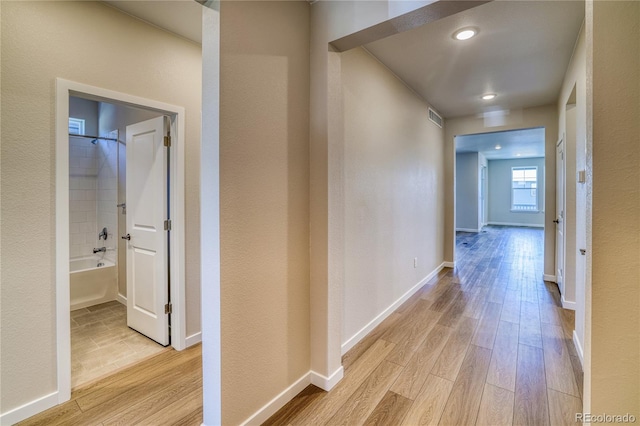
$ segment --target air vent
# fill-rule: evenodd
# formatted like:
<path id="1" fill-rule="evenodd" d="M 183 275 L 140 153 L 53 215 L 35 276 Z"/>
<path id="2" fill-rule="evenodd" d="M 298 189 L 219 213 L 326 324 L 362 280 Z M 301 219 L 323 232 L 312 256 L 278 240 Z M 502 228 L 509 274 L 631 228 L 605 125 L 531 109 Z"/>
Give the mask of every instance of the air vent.
<path id="1" fill-rule="evenodd" d="M 442 128 L 442 117 L 433 110 L 430 107 L 428 111 L 429 113 L 429 119 L 435 124 L 439 127 Z"/>

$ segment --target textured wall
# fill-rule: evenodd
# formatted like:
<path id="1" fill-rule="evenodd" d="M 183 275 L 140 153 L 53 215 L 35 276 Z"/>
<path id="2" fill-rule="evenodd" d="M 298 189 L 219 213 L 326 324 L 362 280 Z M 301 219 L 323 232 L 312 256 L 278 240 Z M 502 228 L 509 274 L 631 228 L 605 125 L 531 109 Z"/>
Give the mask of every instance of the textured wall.
<path id="1" fill-rule="evenodd" d="M 442 229 L 444 188 L 442 151 L 443 143 L 443 131 L 428 119 L 428 106 L 385 67 L 363 49 L 357 48 L 341 54 L 344 122 L 344 162 L 345 250 L 344 313 L 342 338 L 344 343 L 435 269 L 443 262 L 443 236 Z M 414 258 L 419 260 L 414 269 Z"/>
<path id="2" fill-rule="evenodd" d="M 222 424 L 239 424 L 309 371 L 309 90 L 309 5 L 305 2 L 224 2 L 221 7 L 220 156 L 222 387 Z"/>
<path id="3" fill-rule="evenodd" d="M 183 106 L 187 112 L 186 124 L 187 280 L 187 334 L 200 330 L 199 274 L 198 161 L 200 132 L 201 60 L 200 46 L 174 36 L 101 4 L 90 2 L 2 2 L 1 27 L 1 87 L 2 129 L 1 162 L 1 278 L 2 284 L 0 321 L 2 325 L 0 358 L 1 364 L 1 407 L 4 412 L 56 391 L 55 293 L 55 127 L 55 78 L 58 77 Z"/>
<path id="4" fill-rule="evenodd" d="M 520 111 L 513 111 L 505 117 L 505 121 L 502 126 L 488 125 L 482 117 L 472 116 L 447 119 L 445 125 L 445 205 L 445 260 L 452 260 L 454 255 L 454 187 L 453 183 L 455 150 L 453 140 L 456 135 L 472 134 L 537 127 L 545 127 L 545 179 L 549 182 L 555 182 L 555 154 L 558 124 L 557 109 L 555 105 L 527 108 Z M 555 217 L 555 187 L 549 187 L 545 193 L 545 211 L 544 274 L 554 274 L 555 264 L 555 227 L 552 221 Z"/>
<path id="5" fill-rule="evenodd" d="M 591 221 L 592 279 L 587 284 L 587 306 L 591 308 L 590 334 L 587 326 L 585 346 L 591 347 L 591 359 L 584 362 L 591 367 L 590 384 L 585 390 L 586 407 L 591 413 L 632 414 L 640 418 L 640 259 L 638 253 L 640 242 L 640 140 L 640 1 L 600 2 L 588 3 L 586 23 L 587 43 L 587 86 L 591 91 L 587 104 L 587 118 L 591 107 L 591 134 L 586 137 L 592 141 L 592 202 Z M 591 39 L 592 51 L 588 48 Z"/>

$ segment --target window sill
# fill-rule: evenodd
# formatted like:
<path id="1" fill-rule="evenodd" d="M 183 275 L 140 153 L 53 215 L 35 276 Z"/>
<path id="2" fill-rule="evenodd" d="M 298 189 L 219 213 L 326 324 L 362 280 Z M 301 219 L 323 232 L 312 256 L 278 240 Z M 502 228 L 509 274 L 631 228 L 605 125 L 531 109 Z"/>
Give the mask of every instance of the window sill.
<path id="1" fill-rule="evenodd" d="M 510 210 L 511 213 L 532 213 L 536 214 L 539 213 L 543 213 L 543 211 L 539 210 Z"/>

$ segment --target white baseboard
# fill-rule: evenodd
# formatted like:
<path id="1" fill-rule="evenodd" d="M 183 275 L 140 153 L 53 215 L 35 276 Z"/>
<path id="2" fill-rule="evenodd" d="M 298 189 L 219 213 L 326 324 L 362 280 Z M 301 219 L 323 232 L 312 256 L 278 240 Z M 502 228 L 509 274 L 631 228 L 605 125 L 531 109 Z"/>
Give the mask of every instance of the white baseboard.
<path id="1" fill-rule="evenodd" d="M 581 365 L 584 370 L 584 354 L 582 346 L 580 342 L 577 334 L 575 330 L 573 332 L 573 342 L 577 352 Z"/>
<path id="2" fill-rule="evenodd" d="M 569 301 L 565 300 L 564 296 L 562 296 L 561 299 L 562 308 L 575 311 L 576 309 L 576 302 Z"/>
<path id="3" fill-rule="evenodd" d="M 316 372 L 310 370 L 310 380 L 312 384 L 328 392 L 343 378 L 344 374 L 344 369 L 341 365 L 330 377 L 326 377 Z"/>
<path id="4" fill-rule="evenodd" d="M 456 231 L 462 232 L 479 233 L 480 231 L 479 229 L 463 228 L 456 228 Z"/>
<path id="5" fill-rule="evenodd" d="M 543 280 L 546 281 L 555 283 L 557 282 L 556 277 L 555 275 L 551 275 L 543 274 Z"/>
<path id="6" fill-rule="evenodd" d="M 403 303 L 408 299 L 431 279 L 437 275 L 445 266 L 446 261 L 444 262 L 425 277 L 389 306 L 351 337 L 344 342 L 341 347 L 341 354 L 343 355 L 359 342 Z"/>
<path id="7" fill-rule="evenodd" d="M 126 306 L 127 304 L 127 300 L 126 296 L 121 295 L 123 294 L 118 293 L 116 299 L 118 302 Z"/>
<path id="8" fill-rule="evenodd" d="M 0 414 L 0 425 L 12 425 L 28 418 L 59 404 L 58 395 L 57 391 L 37 399 L 21 406 L 13 409 L 5 413 Z"/>
<path id="9" fill-rule="evenodd" d="M 488 223 L 488 225 L 508 226 L 521 227 L 543 228 L 544 228 L 544 224 L 540 224 L 520 223 L 498 222 L 493 222 L 493 221 Z"/>
<path id="10" fill-rule="evenodd" d="M 187 337 L 185 341 L 185 348 L 192 346 L 201 342 L 202 340 L 202 336 L 201 332 L 197 332 Z"/>
<path id="11" fill-rule="evenodd" d="M 446 261 L 442 264 L 444 268 L 450 268 L 454 269 L 456 264 L 454 263 L 456 262 L 448 262 Z"/>
<path id="12" fill-rule="evenodd" d="M 241 423 L 241 425 L 259 425 L 264 422 L 309 385 L 311 382 L 311 372 L 308 372 L 301 377 L 294 383 L 283 391 L 252 415 L 248 419 Z"/>

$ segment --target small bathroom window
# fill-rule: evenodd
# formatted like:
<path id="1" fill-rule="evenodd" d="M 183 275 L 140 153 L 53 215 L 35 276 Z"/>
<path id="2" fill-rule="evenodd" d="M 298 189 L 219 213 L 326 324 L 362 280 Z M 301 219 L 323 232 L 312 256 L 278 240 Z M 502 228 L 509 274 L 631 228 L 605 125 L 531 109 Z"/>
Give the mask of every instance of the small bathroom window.
<path id="1" fill-rule="evenodd" d="M 70 117 L 69 120 L 69 133 L 71 134 L 84 135 L 85 131 L 85 120 L 83 119 L 76 118 Z"/>

